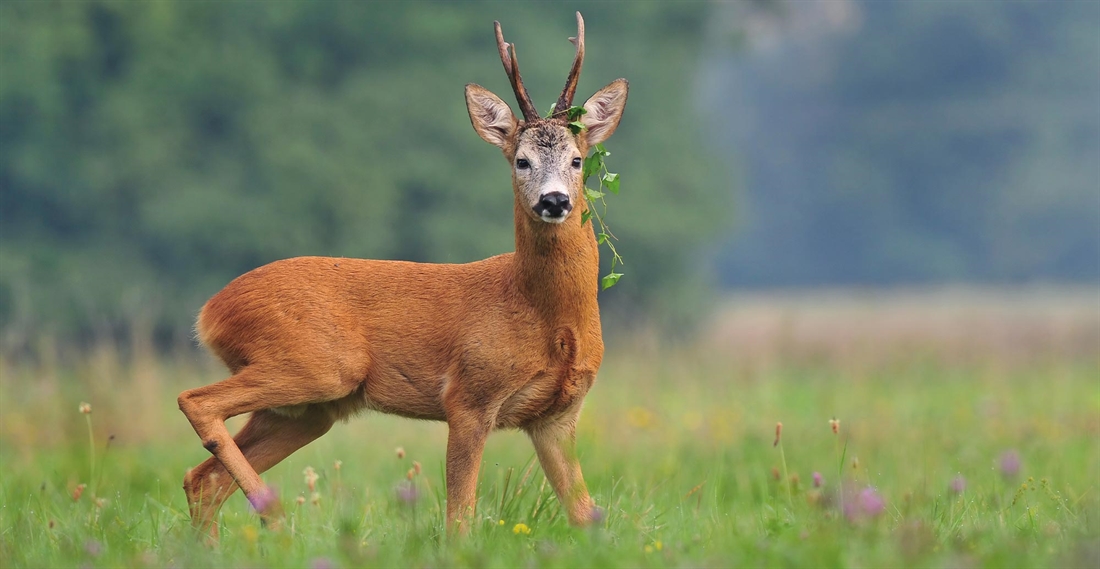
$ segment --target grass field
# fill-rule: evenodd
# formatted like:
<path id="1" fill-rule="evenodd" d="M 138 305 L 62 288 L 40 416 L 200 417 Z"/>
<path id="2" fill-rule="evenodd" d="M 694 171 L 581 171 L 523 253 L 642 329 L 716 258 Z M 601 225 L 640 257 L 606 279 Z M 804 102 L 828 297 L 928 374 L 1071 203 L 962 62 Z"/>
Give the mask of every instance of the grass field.
<path id="1" fill-rule="evenodd" d="M 185 471 L 208 456 L 175 404 L 177 391 L 222 378 L 222 369 L 192 354 L 160 359 L 103 347 L 77 358 L 0 361 L 0 567 L 222 567 L 476 566 L 480 567 L 681 566 L 1019 567 L 1100 566 L 1100 320 L 1092 297 L 1072 307 L 1003 302 L 982 308 L 933 310 L 943 299 L 905 304 L 891 300 L 868 314 L 841 303 L 796 303 L 769 298 L 730 304 L 718 318 L 718 324 L 689 346 L 665 347 L 653 340 L 611 341 L 601 375 L 586 403 L 577 441 L 588 484 L 606 518 L 594 529 L 569 528 L 534 461 L 531 446 L 519 433 L 503 432 L 491 436 L 482 467 L 477 527 L 461 542 L 445 543 L 442 514 L 445 426 L 372 414 L 357 417 L 265 474 L 288 510 L 285 527 L 277 533 L 264 529 L 239 493 L 222 510 L 222 540 L 216 548 L 202 546 L 191 531 L 180 483 Z M 312 491 L 303 472 L 309 467 L 319 476 Z M 784 423 L 780 445 L 773 445 L 779 421 Z M 80 402 L 91 403 L 91 414 L 78 411 Z"/>

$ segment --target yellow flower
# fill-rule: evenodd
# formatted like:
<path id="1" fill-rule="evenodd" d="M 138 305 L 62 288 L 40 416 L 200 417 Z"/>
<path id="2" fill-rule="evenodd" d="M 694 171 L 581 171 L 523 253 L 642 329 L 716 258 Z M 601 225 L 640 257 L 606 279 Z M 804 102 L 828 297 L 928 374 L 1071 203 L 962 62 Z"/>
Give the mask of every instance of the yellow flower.
<path id="1" fill-rule="evenodd" d="M 655 550 L 658 551 L 662 551 L 663 547 L 663 543 L 659 540 L 658 540 L 653 543 Z"/>
<path id="2" fill-rule="evenodd" d="M 498 523 L 499 526 L 504 526 L 505 524 L 505 520 L 501 519 L 500 519 Z"/>
<path id="3" fill-rule="evenodd" d="M 527 525 L 522 523 L 517 523 L 513 529 L 513 533 L 517 535 L 522 534 L 527 535 L 531 533 L 531 529 Z"/>
<path id="4" fill-rule="evenodd" d="M 648 553 L 652 553 L 654 549 L 652 545 L 645 545 L 644 548 L 645 553 L 650 554 Z"/>

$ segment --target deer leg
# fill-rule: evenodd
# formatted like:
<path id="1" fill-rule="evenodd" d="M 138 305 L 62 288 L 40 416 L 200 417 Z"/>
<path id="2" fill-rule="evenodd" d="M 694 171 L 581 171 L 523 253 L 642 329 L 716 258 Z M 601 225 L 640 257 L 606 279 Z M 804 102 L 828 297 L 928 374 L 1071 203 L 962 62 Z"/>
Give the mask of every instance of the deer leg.
<path id="1" fill-rule="evenodd" d="M 183 392 L 179 397 L 179 405 L 207 449 L 212 453 L 242 490 L 253 506 L 267 521 L 277 516 L 280 507 L 272 492 L 264 484 L 258 474 L 229 434 L 224 422 L 229 417 L 261 410 L 337 399 L 350 393 L 351 388 L 339 382 L 322 378 L 289 378 L 275 371 L 266 373 L 262 369 L 246 368 L 230 378 L 214 384 Z"/>
<path id="2" fill-rule="evenodd" d="M 547 425 L 539 425 L 528 430 L 528 434 L 533 443 L 542 468 L 550 482 L 561 504 L 565 507 L 570 523 L 574 525 L 586 525 L 594 521 L 595 509 L 585 484 L 575 448 L 575 415 L 572 419 Z"/>
<path id="3" fill-rule="evenodd" d="M 489 424 L 477 413 L 468 412 L 451 414 L 448 418 L 449 430 L 446 457 L 446 488 L 447 498 L 446 511 L 448 532 L 463 534 L 467 533 L 474 517 L 478 474 L 486 440 L 490 430 Z"/>
<path id="4" fill-rule="evenodd" d="M 264 472 L 300 448 L 326 433 L 335 422 L 323 409 L 309 406 L 302 415 L 293 417 L 281 415 L 269 410 L 262 410 L 253 413 L 246 424 L 233 439 L 248 462 L 257 473 Z M 205 530 L 212 539 L 217 539 L 218 530 L 215 516 L 226 499 L 237 489 L 237 485 L 216 456 L 211 458 L 189 471 L 184 480 L 184 485 L 193 524 L 196 529 Z"/>

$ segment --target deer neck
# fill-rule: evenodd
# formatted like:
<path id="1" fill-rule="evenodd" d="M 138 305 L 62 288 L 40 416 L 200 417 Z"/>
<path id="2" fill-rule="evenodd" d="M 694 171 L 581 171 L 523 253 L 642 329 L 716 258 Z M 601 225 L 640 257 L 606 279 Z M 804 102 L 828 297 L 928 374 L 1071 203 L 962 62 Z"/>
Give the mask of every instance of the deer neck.
<path id="1" fill-rule="evenodd" d="M 591 223 L 582 225 L 580 211 L 576 211 L 559 225 L 532 219 L 517 200 L 515 208 L 516 251 L 515 256 L 516 284 L 522 297 L 540 313 L 544 320 L 556 326 L 574 327 L 579 330 L 586 328 L 594 314 L 598 314 L 597 297 L 598 289 L 599 257 L 598 246 Z"/>

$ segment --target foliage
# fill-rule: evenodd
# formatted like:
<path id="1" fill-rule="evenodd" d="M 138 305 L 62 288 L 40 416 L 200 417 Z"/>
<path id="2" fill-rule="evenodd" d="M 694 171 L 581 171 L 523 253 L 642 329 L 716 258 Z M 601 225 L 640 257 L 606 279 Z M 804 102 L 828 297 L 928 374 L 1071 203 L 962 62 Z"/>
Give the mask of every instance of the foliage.
<path id="1" fill-rule="evenodd" d="M 1097 448 L 1096 359 L 1039 358 L 1032 363 L 1008 365 L 1002 360 L 928 360 L 903 350 L 893 359 L 868 367 L 852 357 L 823 365 L 815 359 L 741 368 L 717 350 L 655 351 L 642 348 L 612 352 L 579 424 L 578 444 L 589 487 L 607 517 L 589 530 L 571 529 L 534 462 L 529 440 L 515 432 L 492 435 L 482 464 L 477 526 L 468 541 L 446 545 L 442 531 L 444 425 L 377 415 L 357 418 L 300 451 L 263 476 L 280 491 L 289 517 L 281 533 L 264 530 L 239 493 L 225 505 L 221 545 L 207 549 L 191 534 L 180 481 L 186 468 L 209 456 L 173 404 L 177 390 L 220 378 L 222 372 L 183 362 L 136 361 L 131 367 L 117 354 L 101 353 L 70 368 L 41 369 L 2 360 L 5 395 L 0 401 L 0 503 L 0 565 L 119 567 L 204 566 L 234 567 L 473 566 L 479 567 L 764 566 L 952 566 L 1013 567 L 1089 566 L 1100 534 L 1100 455 Z M 91 416 L 99 451 L 91 474 L 84 419 Z M 782 447 L 772 446 L 775 420 L 783 420 Z M 88 415 L 77 410 L 81 400 L 91 401 Z M 841 419 L 835 435 L 828 419 Z"/>
<path id="2" fill-rule="evenodd" d="M 746 177 L 742 224 L 718 255 L 722 282 L 733 285 L 893 284 L 931 282 L 1015 282 L 1041 280 L 1100 282 L 1100 200 L 1096 164 L 1100 151 L 1100 48 L 1100 4 L 1093 2 L 862 2 L 784 3 L 789 26 L 743 12 L 727 14 L 741 23 L 751 16 L 765 19 L 760 49 L 724 51 L 717 56 L 709 95 L 715 143 L 724 148 L 736 147 L 744 159 Z"/>
<path id="3" fill-rule="evenodd" d="M 571 59 L 572 8 L 555 4 L 283 2 L 259 6 L 248 2 L 3 2 L 0 6 L 0 320 L 8 345 L 43 333 L 109 336 L 135 323 L 153 328 L 160 338 L 187 340 L 192 319 L 204 300 L 240 273 L 279 258 L 310 254 L 462 263 L 510 250 L 513 244 L 508 169 L 471 131 L 460 91 L 471 80 L 500 93 L 511 92 L 496 56 L 491 21 L 501 20 L 522 51 L 525 84 L 537 98 L 557 95 Z M 579 97 L 622 75 L 632 80 L 631 106 L 615 139 L 620 169 L 631 181 L 631 197 L 616 214 L 616 228 L 644 272 L 614 290 L 609 303 L 661 312 L 661 301 L 691 279 L 693 263 L 679 251 L 696 247 L 719 229 L 729 204 L 720 176 L 694 147 L 699 124 L 691 105 L 674 104 L 689 85 L 707 5 L 584 5 L 589 47 Z"/>

